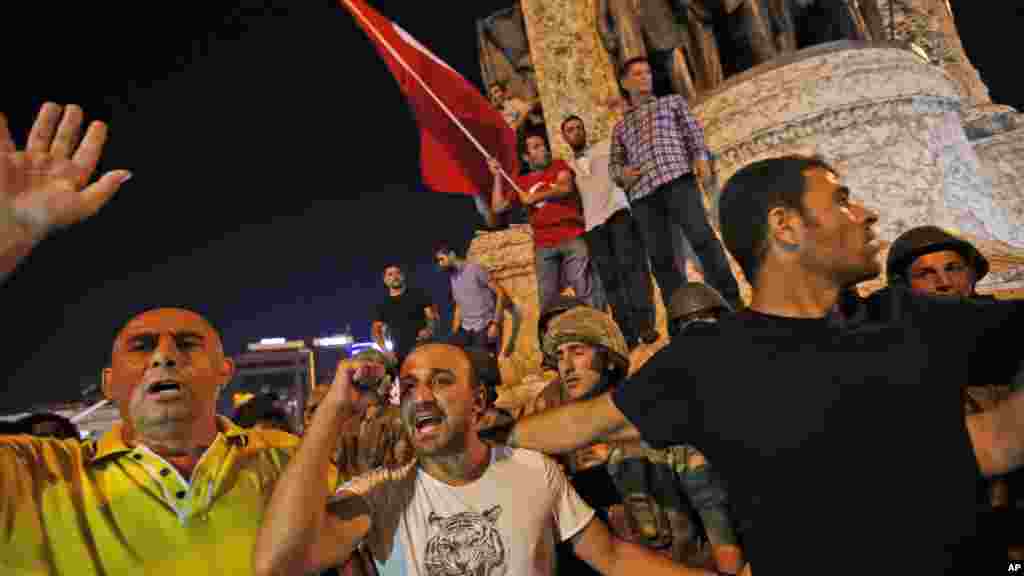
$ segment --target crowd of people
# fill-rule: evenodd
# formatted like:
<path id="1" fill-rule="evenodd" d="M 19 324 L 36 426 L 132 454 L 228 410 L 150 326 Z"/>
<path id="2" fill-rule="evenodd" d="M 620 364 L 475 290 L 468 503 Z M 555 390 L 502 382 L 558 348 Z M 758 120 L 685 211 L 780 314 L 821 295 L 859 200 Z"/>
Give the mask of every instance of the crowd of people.
<path id="1" fill-rule="evenodd" d="M 508 179 L 493 162 L 494 188 L 478 206 L 489 226 L 498 226 L 515 207 L 525 208 L 534 239 L 539 311 L 538 342 L 546 365 L 557 370 L 558 401 L 521 419 L 495 407 L 495 389 L 503 385 L 498 363 L 517 339 L 503 333 L 507 313 L 517 334 L 520 314 L 500 285 L 460 250 L 439 243 L 431 256 L 451 280 L 452 338 L 442 339 L 438 306 L 409 285 L 399 265 L 384 267 L 386 297 L 375 311 L 372 334 L 379 347 L 340 362 L 332 382 L 312 391 L 301 437 L 289 433 L 273 400 L 256 398 L 230 419 L 216 413 L 216 400 L 236 371 L 210 321 L 189 310 L 158 308 L 129 319 L 116 335 L 101 387 L 123 419 L 97 441 L 12 433 L 0 438 L 0 569 L 11 574 L 320 574 L 480 575 L 577 573 L 632 574 L 870 573 L 975 574 L 1005 565 L 1015 532 L 995 511 L 1009 502 L 1006 476 L 1024 463 L 1023 378 L 1014 343 L 1022 307 L 982 296 L 974 289 L 990 266 L 974 246 L 936 227 L 912 229 L 894 242 L 885 265 L 889 286 L 863 299 L 852 287 L 883 272 L 874 225 L 880 216 L 856 201 L 836 170 L 819 157 L 788 156 L 755 162 L 734 174 L 721 194 L 719 242 L 700 198 L 700 182 L 710 170 L 701 128 L 680 96 L 654 96 L 649 63 L 634 58 L 620 70 L 627 108 L 608 141 L 589 144 L 582 119 L 572 115 L 559 126 L 575 157 L 553 161 L 545 133 L 526 129 L 522 149 L 530 171 Z M 44 104 L 21 150 L 0 122 L 0 274 L 5 278 L 25 255 L 55 229 L 88 218 L 112 198 L 131 173 L 116 170 L 91 181 L 107 135 L 105 125 L 94 121 L 81 138 L 82 109 Z M 681 227 L 701 262 L 707 283 L 687 282 L 673 255 L 672 227 Z M 651 273 L 665 296 L 670 334 L 655 331 Z M 670 341 L 638 370 L 631 370 L 631 350 L 663 337 Z M 727 247 L 754 289 L 745 305 L 726 258 Z M 528 106 L 508 105 L 510 123 L 530 114 Z"/>

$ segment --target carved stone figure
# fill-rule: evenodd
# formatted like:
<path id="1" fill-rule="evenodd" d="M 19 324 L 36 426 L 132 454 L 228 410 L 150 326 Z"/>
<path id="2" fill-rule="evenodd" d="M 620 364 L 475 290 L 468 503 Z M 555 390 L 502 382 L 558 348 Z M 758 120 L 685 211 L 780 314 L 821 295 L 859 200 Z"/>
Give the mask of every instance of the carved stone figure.
<path id="1" fill-rule="evenodd" d="M 598 33 L 605 47 L 613 57 L 617 67 L 632 58 L 649 56 L 653 53 L 667 54 L 665 65 L 673 90 L 691 101 L 697 96 L 690 65 L 687 60 L 688 40 L 685 30 L 677 21 L 671 5 L 665 0 L 598 0 L 595 5 Z"/>
<path id="2" fill-rule="evenodd" d="M 506 85 L 507 94 L 529 102 L 537 100 L 538 95 L 535 72 L 530 55 L 527 35 L 520 5 L 516 3 L 512 7 L 501 10 L 483 19 L 477 21 L 478 39 L 483 80 L 488 87 L 496 83 Z"/>
<path id="3" fill-rule="evenodd" d="M 887 38 L 876 0 L 762 0 L 768 12 L 776 45 L 780 51 L 787 52 L 814 45 L 839 40 L 864 40 L 879 41 Z"/>

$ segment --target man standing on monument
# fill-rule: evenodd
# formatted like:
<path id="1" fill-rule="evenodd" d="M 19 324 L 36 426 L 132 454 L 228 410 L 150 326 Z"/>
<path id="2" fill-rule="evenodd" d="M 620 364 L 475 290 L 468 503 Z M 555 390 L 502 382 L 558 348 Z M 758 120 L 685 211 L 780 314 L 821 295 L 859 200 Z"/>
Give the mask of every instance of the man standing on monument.
<path id="1" fill-rule="evenodd" d="M 633 58 L 624 63 L 620 75 L 620 82 L 628 97 L 629 106 L 624 117 L 613 129 L 609 171 L 615 182 L 624 188 L 631 204 L 632 213 L 644 235 L 654 275 L 666 300 L 684 281 L 682 273 L 674 267 L 672 225 L 680 226 L 701 262 L 705 279 L 734 307 L 741 303 L 738 285 L 732 275 L 723 247 L 709 224 L 697 179 L 703 181 L 709 173 L 708 154 L 702 129 L 682 96 L 674 94 L 658 98 L 654 95 L 651 68 L 646 58 Z"/>
<path id="2" fill-rule="evenodd" d="M 576 184 L 582 201 L 585 226 L 584 238 L 612 308 L 615 319 L 631 349 L 640 341 L 651 343 L 657 340 L 658 334 L 654 328 L 655 310 L 652 300 L 652 289 L 643 240 L 630 213 L 629 204 L 622 189 L 613 182 L 608 172 L 608 161 L 610 153 L 610 140 L 606 139 L 588 146 L 586 129 L 581 118 L 574 115 L 563 120 L 561 127 L 562 136 L 575 154 L 570 163 L 576 175 Z"/>
<path id="3" fill-rule="evenodd" d="M 533 171 L 514 179 L 518 190 L 511 197 L 507 197 L 497 161 L 489 159 L 489 166 L 495 177 L 491 198 L 493 214 L 502 214 L 518 204 L 526 206 L 535 247 L 535 265 L 539 296 L 539 309 L 544 311 L 566 285 L 572 288 L 576 296 L 592 307 L 604 309 L 603 291 L 593 272 L 587 247 L 582 237 L 584 232 L 582 210 L 573 171 L 564 160 L 552 160 L 546 135 L 542 129 L 530 129 L 523 138 L 523 157 Z"/>

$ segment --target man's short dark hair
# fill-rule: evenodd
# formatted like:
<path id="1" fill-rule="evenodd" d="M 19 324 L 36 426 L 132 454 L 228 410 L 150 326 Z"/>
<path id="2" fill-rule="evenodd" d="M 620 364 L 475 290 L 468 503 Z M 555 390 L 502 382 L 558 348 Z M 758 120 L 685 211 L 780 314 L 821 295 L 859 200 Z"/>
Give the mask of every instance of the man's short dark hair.
<path id="1" fill-rule="evenodd" d="M 720 225 L 724 244 L 737 261 L 752 286 L 756 283 L 756 276 L 768 249 L 768 214 L 773 208 L 782 207 L 798 211 L 805 215 L 803 198 L 806 187 L 806 171 L 813 168 L 822 168 L 834 172 L 833 168 L 818 156 L 800 156 L 792 155 L 758 161 L 743 167 L 730 178 L 722 190 L 720 202 Z"/>
<path id="2" fill-rule="evenodd" d="M 382 268 L 382 272 L 386 272 L 389 268 L 397 268 L 400 272 L 404 272 L 403 267 L 401 264 L 395 263 L 392 262 L 387 264 Z"/>
<path id="3" fill-rule="evenodd" d="M 637 63 L 642 62 L 650 64 L 649 59 L 645 56 L 636 56 L 626 60 L 621 66 L 619 72 L 619 76 L 620 82 L 628 74 L 632 66 Z"/>
<path id="4" fill-rule="evenodd" d="M 543 126 L 531 126 L 522 130 L 522 136 L 519 141 L 520 155 L 525 155 L 527 150 L 526 145 L 529 138 L 541 138 L 544 142 L 546 148 L 550 151 L 550 147 L 546 131 Z"/>
<path id="5" fill-rule="evenodd" d="M 560 125 L 560 132 L 564 133 L 565 125 L 569 122 L 575 120 L 580 121 L 581 125 L 585 125 L 584 121 L 578 115 L 573 114 L 568 116 L 564 119 Z"/>
<path id="6" fill-rule="evenodd" d="M 498 87 L 505 91 L 506 87 L 506 83 L 501 81 L 493 81 L 495 82 L 491 82 L 488 86 L 488 92 L 494 88 L 494 87 Z"/>

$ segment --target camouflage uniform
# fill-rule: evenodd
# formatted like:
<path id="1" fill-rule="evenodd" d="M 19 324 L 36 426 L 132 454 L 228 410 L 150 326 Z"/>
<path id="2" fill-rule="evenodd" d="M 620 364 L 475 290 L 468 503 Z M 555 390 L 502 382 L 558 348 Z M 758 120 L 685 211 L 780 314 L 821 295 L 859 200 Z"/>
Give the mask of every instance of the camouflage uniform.
<path id="1" fill-rule="evenodd" d="M 609 511 L 609 522 L 621 536 L 661 551 L 678 562 L 693 566 L 714 566 L 730 572 L 738 572 L 743 562 L 737 536 L 730 519 L 726 492 L 701 453 L 695 447 L 684 445 L 655 450 L 640 440 L 595 445 L 578 451 L 568 458 L 567 466 L 570 477 L 599 466 L 604 466 L 622 500 L 621 517 L 615 507 Z M 619 370 L 616 381 L 628 373 L 629 361 L 624 338 L 612 319 L 605 313 L 581 306 L 562 313 L 551 320 L 544 338 L 544 353 L 554 357 L 559 345 L 569 342 L 580 342 L 606 350 L 609 361 Z M 607 381 L 594 392 L 599 393 L 619 382 Z"/>

